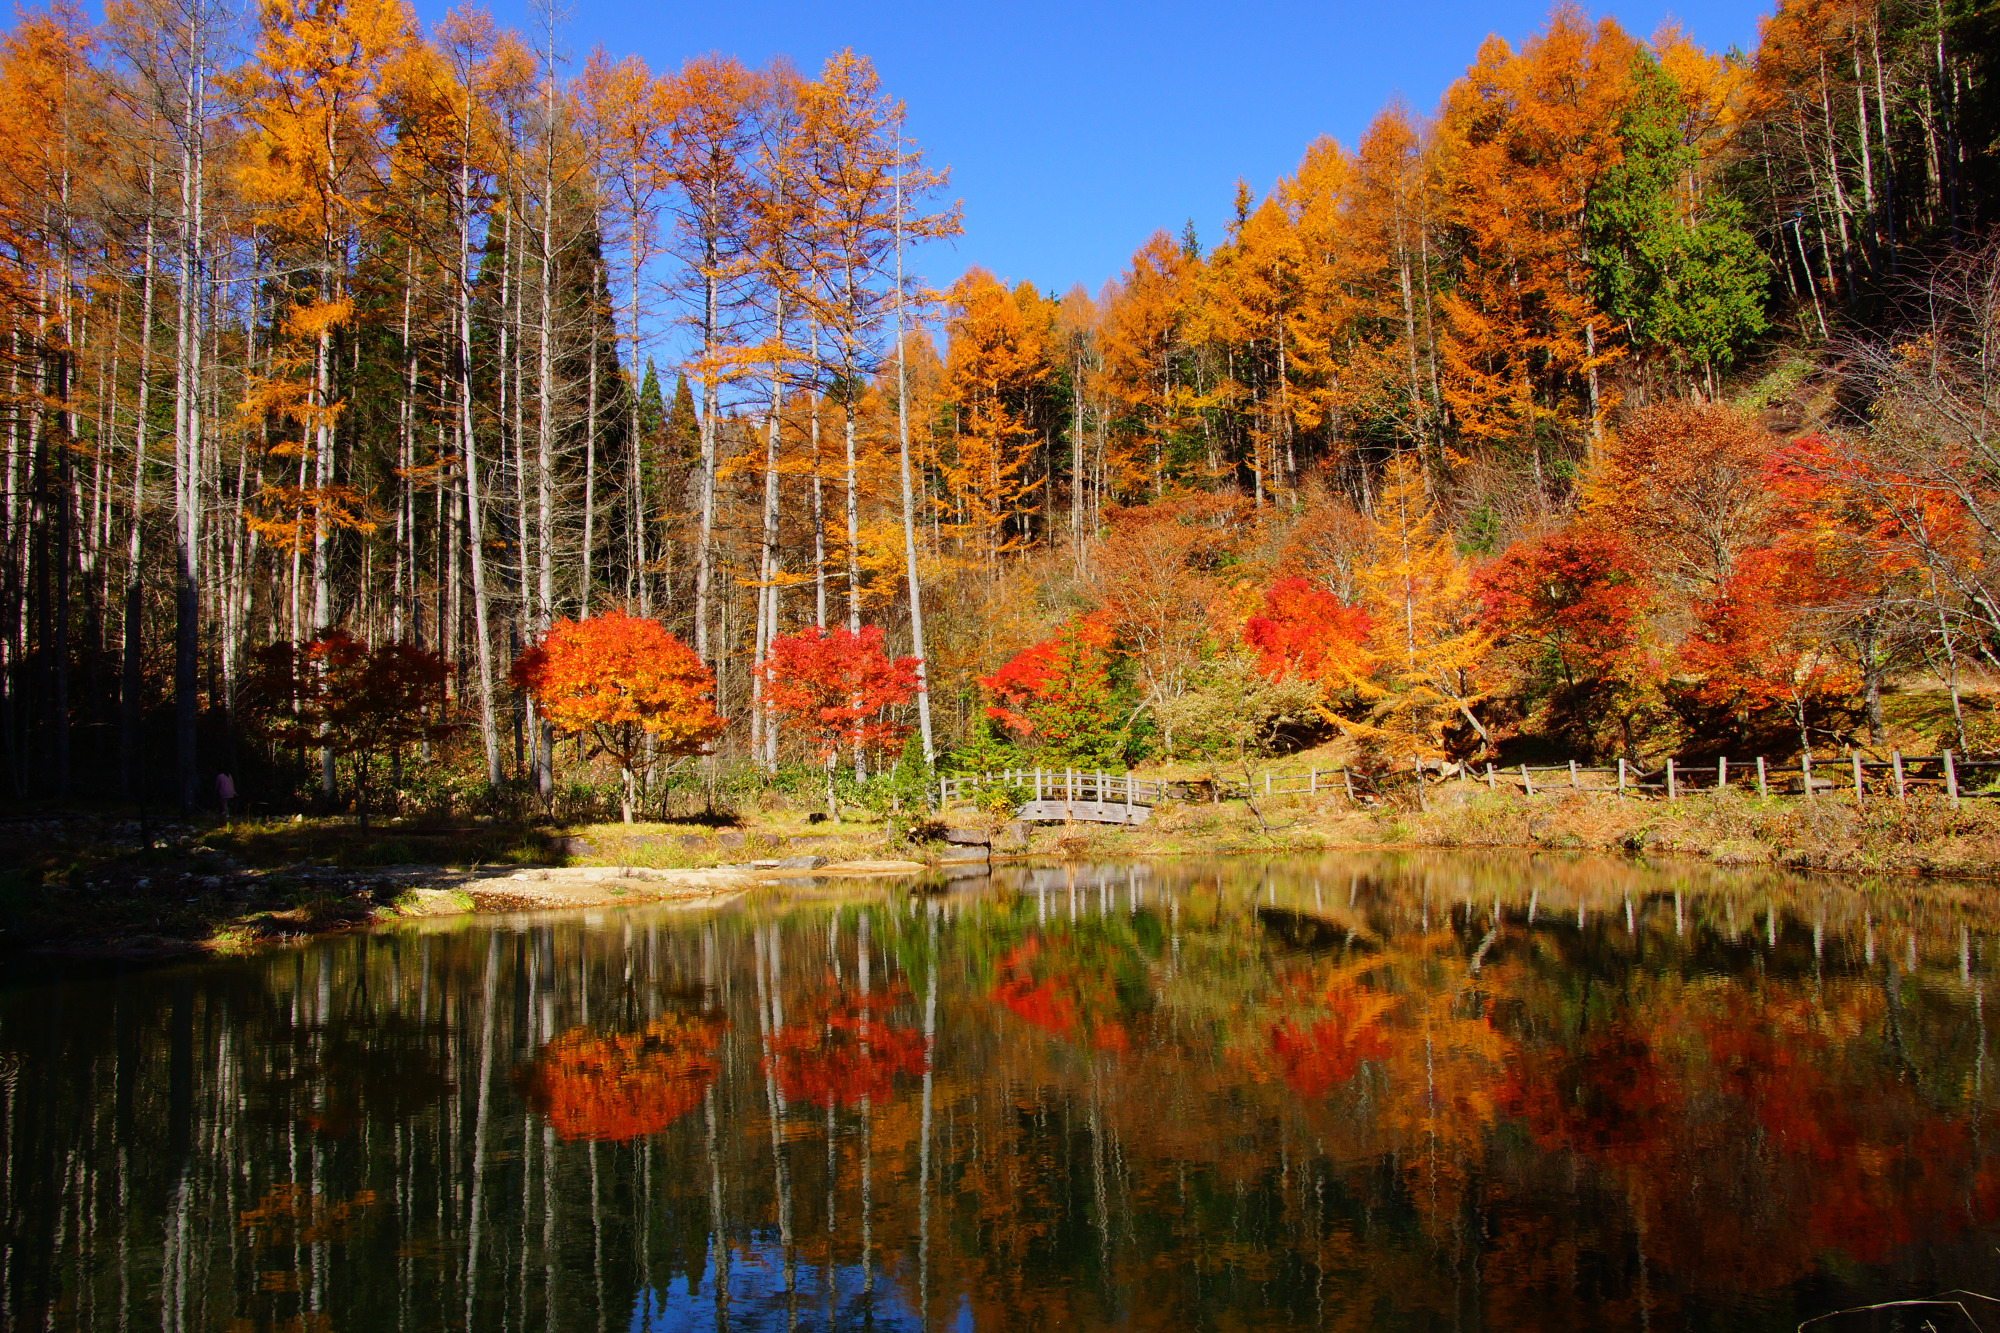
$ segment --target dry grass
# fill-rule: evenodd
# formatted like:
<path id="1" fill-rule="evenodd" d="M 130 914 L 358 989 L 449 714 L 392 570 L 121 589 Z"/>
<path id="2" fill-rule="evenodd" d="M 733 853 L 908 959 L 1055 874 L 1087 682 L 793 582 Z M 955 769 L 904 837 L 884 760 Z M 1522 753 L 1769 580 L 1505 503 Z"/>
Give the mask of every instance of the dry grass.
<path id="1" fill-rule="evenodd" d="M 842 861 L 881 853 L 885 830 L 881 824 L 827 823 L 815 825 L 759 822 L 751 827 L 720 830 L 703 825 L 666 823 L 611 823 L 576 827 L 567 831 L 568 862 L 575 865 L 634 866 L 655 869 L 696 869 L 759 859 L 811 854 Z"/>
<path id="2" fill-rule="evenodd" d="M 1163 806 L 1145 826 L 1045 825 L 1032 829 L 1028 854 L 1081 858 L 1189 854 L 1261 853 L 1383 846 L 1540 849 L 1692 857 L 1717 865 L 2000 878 L 2000 802 L 1966 802 L 1955 810 L 1940 798 L 1914 796 L 1906 803 L 1874 800 L 1857 808 L 1850 796 L 1760 799 L 1744 792 L 1701 793 L 1671 802 L 1562 791 L 1526 796 L 1449 783 L 1428 789 L 1425 810 L 1407 793 L 1374 808 L 1352 808 L 1342 796 L 1282 797 L 1260 802 L 1269 832 L 1242 802 Z"/>
<path id="3" fill-rule="evenodd" d="M 1476 792 L 1456 802 L 1434 800 L 1431 812 L 1401 815 L 1410 841 L 1433 846 L 1524 846 L 1688 855 L 1726 864 L 1771 864 L 1803 869 L 1985 876 L 2000 874 L 2000 808 L 1970 801 L 1955 809 L 1939 797 L 1912 797 L 1908 802 L 1872 801 L 1860 806 L 1845 797 L 1764 800 L 1734 791 L 1698 794 L 1675 802 L 1629 801 L 1564 793 L 1534 797 Z"/>

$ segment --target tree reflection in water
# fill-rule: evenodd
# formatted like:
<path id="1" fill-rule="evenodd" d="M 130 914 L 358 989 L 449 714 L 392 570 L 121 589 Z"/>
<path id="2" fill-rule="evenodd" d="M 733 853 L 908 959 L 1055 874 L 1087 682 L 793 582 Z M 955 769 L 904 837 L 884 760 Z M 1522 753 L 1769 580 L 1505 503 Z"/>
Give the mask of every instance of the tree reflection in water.
<path id="1" fill-rule="evenodd" d="M 1330 1327 L 1785 1327 L 1837 1307 L 1958 1287 L 1994 1290 L 2000 1194 L 1984 1000 L 1995 921 L 1973 898 L 1917 887 L 1543 857 L 1334 857 L 1018 870 L 935 897 L 893 887 L 767 898 L 699 914 L 661 910 L 411 926 L 168 971 L 21 978 L 1 999 L 1 1326 L 227 1329 Z"/>

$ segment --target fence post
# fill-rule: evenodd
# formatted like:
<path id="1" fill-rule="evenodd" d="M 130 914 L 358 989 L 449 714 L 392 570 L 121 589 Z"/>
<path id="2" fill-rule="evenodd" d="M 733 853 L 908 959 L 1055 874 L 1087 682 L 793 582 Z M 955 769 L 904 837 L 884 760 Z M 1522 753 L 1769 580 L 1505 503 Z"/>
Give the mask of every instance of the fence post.
<path id="1" fill-rule="evenodd" d="M 1905 776 L 1902 758 L 1899 750 L 1892 750 L 1892 762 L 1896 799 L 1900 802 L 1906 801 L 1906 789 Z"/>
<path id="2" fill-rule="evenodd" d="M 1132 823 L 1132 818 L 1134 799 L 1132 772 L 1128 769 L 1125 773 L 1124 781 L 1125 807 L 1125 821 L 1128 825 Z"/>
<path id="3" fill-rule="evenodd" d="M 1946 749 L 1943 753 L 1944 771 L 1948 798 L 1954 807 L 1960 806 L 1960 797 L 1953 753 Z"/>
<path id="4" fill-rule="evenodd" d="M 1355 802 L 1351 771 L 1344 768 L 1341 770 L 1344 781 L 1346 795 L 1351 807 Z"/>
<path id="5" fill-rule="evenodd" d="M 1760 799 L 1768 799 L 1766 759 L 1760 755 L 1757 759 L 1758 787 Z"/>
<path id="6" fill-rule="evenodd" d="M 1037 765 L 1034 771 L 1034 783 L 1035 799 L 1039 802 L 1042 798 L 1043 790 L 1041 766 Z"/>
<path id="7" fill-rule="evenodd" d="M 1268 769 L 1264 776 L 1264 793 L 1268 800 L 1272 791 L 1272 774 Z"/>
<path id="8" fill-rule="evenodd" d="M 1494 765 L 1489 760 L 1486 766 L 1486 784 L 1490 792 L 1495 789 L 1495 774 Z"/>
<path id="9" fill-rule="evenodd" d="M 1534 794 L 1531 777 L 1527 766 L 1523 763 L 1520 768 L 1523 780 L 1525 795 L 1531 798 Z"/>
<path id="10" fill-rule="evenodd" d="M 1413 777 L 1417 793 L 1419 798 L 1420 810 L 1427 813 L 1428 807 L 1423 781 L 1423 762 L 1420 756 L 1413 756 Z"/>
<path id="11" fill-rule="evenodd" d="M 1620 799 L 1624 796 L 1626 785 L 1626 760 L 1621 756 L 1617 761 L 1617 792 Z"/>
<path id="12" fill-rule="evenodd" d="M 1675 762 L 1672 758 L 1667 758 L 1666 766 L 1667 794 L 1669 801 L 1676 801 L 1678 795 Z"/>
<path id="13" fill-rule="evenodd" d="M 1727 784 L 1728 762 L 1726 755 L 1719 757 L 1716 790 L 1726 789 Z"/>
<path id="14" fill-rule="evenodd" d="M 1569 762 L 1569 769 L 1570 785 L 1573 790 L 1579 789 L 1578 773 L 1577 762 L 1572 758 Z"/>
<path id="15" fill-rule="evenodd" d="M 1802 754 L 1802 769 L 1804 794 L 1807 799 L 1814 799 L 1812 764 L 1812 757 L 1809 749 Z"/>
<path id="16" fill-rule="evenodd" d="M 1863 780 L 1863 765 L 1858 750 L 1853 750 L 1851 754 L 1854 789 L 1857 805 L 1861 805 L 1864 801 Z"/>
<path id="17" fill-rule="evenodd" d="M 1309 769 L 1309 787 L 1308 796 L 1316 795 L 1316 786 L 1317 770 L 1315 765 Z"/>

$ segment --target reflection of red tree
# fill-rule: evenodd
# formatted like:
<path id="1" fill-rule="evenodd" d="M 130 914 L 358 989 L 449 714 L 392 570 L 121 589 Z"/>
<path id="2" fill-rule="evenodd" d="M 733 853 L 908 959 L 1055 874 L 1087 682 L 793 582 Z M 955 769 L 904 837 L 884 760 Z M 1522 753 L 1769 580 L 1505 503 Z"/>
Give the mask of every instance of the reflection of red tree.
<path id="1" fill-rule="evenodd" d="M 1069 996 L 1059 992 L 1053 979 L 1036 980 L 1032 973 L 1032 964 L 1043 948 L 1039 937 L 1030 937 L 1003 956 L 995 969 L 1000 978 L 994 989 L 993 1000 L 1030 1024 L 1049 1032 L 1067 1036 L 1076 1028 L 1078 1019 L 1075 1005 Z"/>
<path id="2" fill-rule="evenodd" d="M 1130 1034 L 1118 1016 L 1116 988 L 1108 978 L 1079 967 L 1062 967 L 1052 960 L 1036 965 L 1044 950 L 1041 937 L 1028 937 L 998 960 L 992 1000 L 1030 1025 L 1069 1039 L 1087 1029 L 1090 1045 L 1100 1050 L 1123 1052 L 1130 1050 Z M 1038 970 L 1048 974 L 1037 978 Z"/>
<path id="3" fill-rule="evenodd" d="M 1541 1146 L 1552 1151 L 1578 1150 L 1607 1161 L 1630 1164 L 1649 1159 L 1667 1140 L 1672 1115 L 1683 1102 L 1644 1036 L 1621 1024 L 1591 1037 L 1577 1057 L 1524 1058 L 1511 1063 L 1497 1100 L 1506 1113 L 1522 1121 Z"/>
<path id="4" fill-rule="evenodd" d="M 1305 1027 L 1286 1019 L 1269 1029 L 1270 1046 L 1286 1084 L 1303 1097 L 1317 1098 L 1353 1077 L 1364 1061 L 1383 1059 L 1392 1049 L 1379 1023 L 1393 1001 L 1378 994 L 1352 987 L 1339 987 L 1328 992 L 1323 1001 L 1330 1014 Z"/>
<path id="5" fill-rule="evenodd" d="M 876 1010 L 886 1007 L 886 1000 L 853 998 L 827 1005 L 824 1019 L 788 1024 L 773 1033 L 770 1043 L 771 1054 L 761 1066 L 775 1075 L 786 1098 L 822 1107 L 851 1107 L 866 1099 L 879 1102 L 888 1099 L 896 1074 L 921 1075 L 926 1068 L 923 1035 L 917 1030 L 889 1025 Z"/>
<path id="6" fill-rule="evenodd" d="M 1878 1263 L 1915 1239 L 1919 1223 L 1926 1218 L 1955 1232 L 1962 1223 L 1990 1219 L 2000 1207 L 2000 1174 L 1983 1169 L 1968 1182 L 1962 1173 L 1977 1156 L 1969 1123 L 1941 1117 L 1911 1095 L 1908 1086 L 1854 1078 L 1854 1056 L 1837 1048 L 1813 1013 L 1799 1005 L 1771 1006 L 1754 1018 L 1737 1006 L 1726 1018 L 1703 1025 L 1707 1048 L 1721 1084 L 1752 1113 L 1780 1161 L 1788 1161 L 1810 1182 L 1811 1202 L 1805 1217 L 1805 1232 L 1816 1250 L 1835 1250 L 1861 1262 Z"/>
<path id="7" fill-rule="evenodd" d="M 718 1071 L 715 1050 L 722 1024 L 711 1019 L 667 1014 L 637 1033 L 600 1034 L 584 1028 L 573 1029 L 545 1046 L 525 1080 L 528 1100 L 564 1140 L 623 1141 L 662 1130 L 695 1105 Z"/>

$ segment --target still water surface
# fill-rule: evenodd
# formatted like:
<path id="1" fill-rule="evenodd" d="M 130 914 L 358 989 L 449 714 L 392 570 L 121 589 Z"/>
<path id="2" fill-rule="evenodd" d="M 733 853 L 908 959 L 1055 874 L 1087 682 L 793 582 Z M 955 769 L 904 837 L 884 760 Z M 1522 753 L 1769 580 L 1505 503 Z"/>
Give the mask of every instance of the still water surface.
<path id="1" fill-rule="evenodd" d="M 2000 1294 L 2000 1134 L 1985 1008 L 1996 922 L 1971 895 L 1917 906 L 1910 882 L 1876 886 L 1607 861 L 1437 855 L 1023 868 L 930 895 L 899 886 L 798 887 L 703 911 L 657 909 L 415 925 L 174 970 L 20 977 L 0 997 L 0 1328 L 347 1331 L 403 1329 L 1778 1328 L 1842 1307 L 1963 1287 Z M 1832 1328 L 1964 1327 L 1930 1311 L 1831 1320 Z"/>

